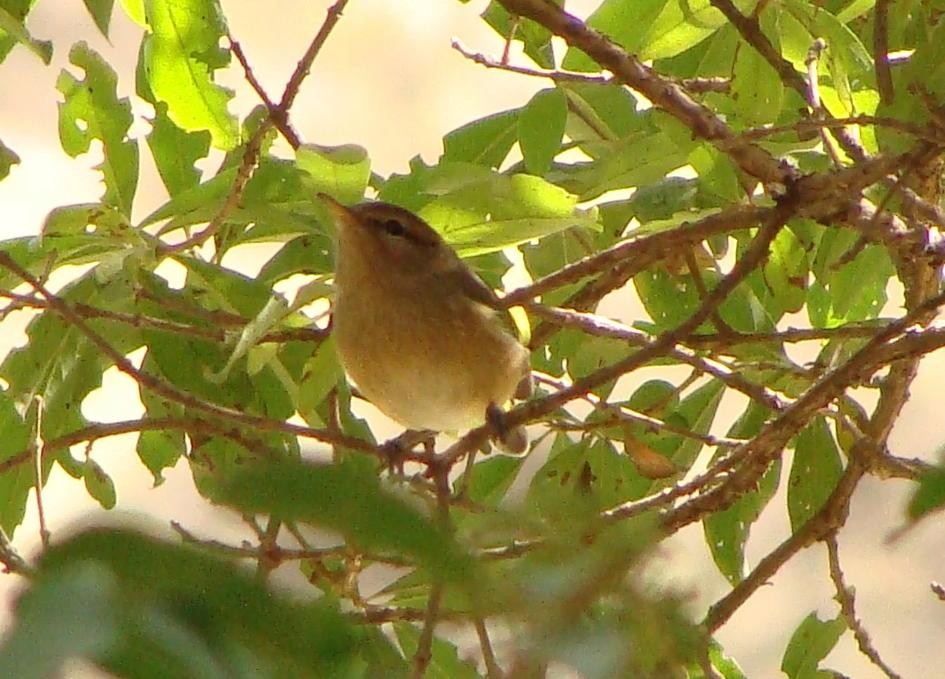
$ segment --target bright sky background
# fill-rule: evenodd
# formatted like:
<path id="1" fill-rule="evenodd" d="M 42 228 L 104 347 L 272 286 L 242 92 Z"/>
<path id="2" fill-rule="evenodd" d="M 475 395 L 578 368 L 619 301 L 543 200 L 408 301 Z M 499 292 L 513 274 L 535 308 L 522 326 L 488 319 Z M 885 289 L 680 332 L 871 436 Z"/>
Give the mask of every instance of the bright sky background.
<path id="1" fill-rule="evenodd" d="M 369 149 L 375 171 L 383 175 L 406 171 L 408 160 L 418 154 L 432 163 L 441 152 L 441 137 L 451 129 L 486 114 L 521 105 L 546 83 L 473 65 L 449 47 L 453 36 L 474 50 L 498 56 L 502 43 L 477 16 L 487 3 L 440 0 L 352 0 L 299 95 L 290 118 L 304 141 L 322 144 L 357 143 Z M 97 200 L 102 192 L 91 155 L 71 160 L 58 147 L 55 82 L 72 42 L 85 39 L 113 65 L 119 65 L 119 96 L 133 96 L 133 72 L 141 31 L 116 8 L 110 44 L 100 37 L 79 0 L 39 3 L 28 24 L 36 37 L 54 40 L 58 50 L 50 67 L 19 47 L 0 66 L 0 138 L 23 159 L 0 185 L 0 227 L 3 238 L 37 233 L 48 211 L 59 205 Z M 883 542 L 901 520 L 907 483 L 867 481 L 854 498 L 852 518 L 841 536 L 841 555 L 850 581 L 856 585 L 860 613 L 885 659 L 907 677 L 936 677 L 945 663 L 945 646 L 934 643 L 935 631 L 945 628 L 945 607 L 928 592 L 929 580 L 944 579 L 942 521 L 931 519 L 894 546 Z M 787 634 L 821 601 L 821 618 L 832 614 L 824 551 L 819 546 L 801 554 L 774 579 L 774 587 L 763 587 L 718 635 L 722 642 L 751 677 L 775 677 Z M 98 442 L 92 454 L 116 480 L 120 508 L 160 528 L 172 517 L 199 533 L 236 541 L 246 536 L 236 518 L 195 496 L 187 467 L 180 464 L 157 490 L 133 451 L 133 437 Z M 223 0 L 224 10 L 258 77 L 273 99 L 279 99 L 285 82 L 331 4 L 323 0 L 273 0 L 266 2 Z M 894 453 L 907 456 L 928 456 L 945 437 L 940 394 L 945 356 L 927 359 L 893 439 Z M 699 527 L 694 525 L 659 552 L 657 566 L 691 597 L 695 616 L 726 591 L 726 585 L 708 559 Z M 55 537 L 65 534 L 74 521 L 116 520 L 117 513 L 105 517 L 78 483 L 56 470 L 44 493 L 47 519 Z M 124 419 L 140 412 L 131 380 L 110 370 L 105 387 L 82 405 L 91 418 Z M 782 501 L 774 500 L 783 510 L 770 513 L 756 530 L 749 551 L 753 563 L 782 540 L 788 528 Z M 166 199 L 147 152 L 143 150 L 136 216 L 149 212 Z M 881 676 L 860 658 L 849 637 L 836 649 L 837 667 L 861 679 Z M 238 91 L 232 110 L 242 115 L 258 103 L 237 65 L 228 72 L 226 83 Z M 15 546 L 29 556 L 39 543 L 36 515 L 32 503 L 28 518 L 15 534 Z M 4 322 L 0 356 L 23 340 Z M 0 594 L 7 605 L 18 581 L 12 576 L 0 576 Z M 595 4 L 568 2 L 572 12 Z M 7 615 L 0 607 L 0 624 Z"/>

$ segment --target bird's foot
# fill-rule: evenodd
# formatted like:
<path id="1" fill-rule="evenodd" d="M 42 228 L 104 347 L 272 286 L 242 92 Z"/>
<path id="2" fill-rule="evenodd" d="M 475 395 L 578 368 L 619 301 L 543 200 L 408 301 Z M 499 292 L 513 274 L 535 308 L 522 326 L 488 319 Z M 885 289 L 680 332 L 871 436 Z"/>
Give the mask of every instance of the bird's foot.
<path id="1" fill-rule="evenodd" d="M 422 443 L 428 450 L 432 445 L 436 433 L 428 430 L 412 430 L 408 429 L 401 434 L 381 444 L 380 449 L 386 460 L 389 474 L 393 476 L 404 477 L 404 464 L 407 456 L 417 445 Z"/>
<path id="2" fill-rule="evenodd" d="M 526 430 L 523 426 L 510 427 L 507 421 L 507 413 L 494 403 L 490 403 L 486 410 L 486 422 L 492 431 L 493 437 L 497 442 L 502 450 L 510 454 L 520 455 L 528 450 L 528 438 Z"/>

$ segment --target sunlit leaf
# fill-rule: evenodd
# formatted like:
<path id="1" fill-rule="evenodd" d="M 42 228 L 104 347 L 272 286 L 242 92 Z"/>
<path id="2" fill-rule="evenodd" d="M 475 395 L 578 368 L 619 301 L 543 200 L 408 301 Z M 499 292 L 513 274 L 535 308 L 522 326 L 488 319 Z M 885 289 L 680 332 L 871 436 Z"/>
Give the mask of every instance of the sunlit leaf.
<path id="1" fill-rule="evenodd" d="M 214 71 L 225 65 L 228 55 L 218 46 L 224 32 L 223 21 L 218 3 L 211 0 L 146 0 L 144 6 L 149 29 L 143 45 L 143 55 L 148 82 L 156 99 L 167 104 L 169 117 L 181 128 L 190 132 L 205 130 L 210 132 L 215 146 L 229 150 L 236 144 L 238 136 L 235 121 L 226 108 L 233 93 L 214 82 Z"/>
<path id="2" fill-rule="evenodd" d="M 114 71 L 101 57 L 84 43 L 76 43 L 70 52 L 70 62 L 84 71 L 85 77 L 81 81 L 64 69 L 57 80 L 57 88 L 66 98 L 59 108 L 59 131 L 63 149 L 73 157 L 88 152 L 92 141 L 96 139 L 103 143 L 104 160 L 97 168 L 102 172 L 106 189 L 104 201 L 120 209 L 124 215 L 130 216 L 138 177 L 138 149 L 136 143 L 128 139 L 128 131 L 133 121 L 129 99 L 118 99 L 116 93 L 117 78 Z"/>

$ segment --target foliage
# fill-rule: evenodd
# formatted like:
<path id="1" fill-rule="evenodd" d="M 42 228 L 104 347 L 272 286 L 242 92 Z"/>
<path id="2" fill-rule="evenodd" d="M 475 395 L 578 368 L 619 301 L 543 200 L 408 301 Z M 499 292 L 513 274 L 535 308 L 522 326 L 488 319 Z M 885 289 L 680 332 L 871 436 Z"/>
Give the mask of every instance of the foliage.
<path id="1" fill-rule="evenodd" d="M 53 50 L 68 50 L 71 65 L 59 75 L 59 138 L 70 157 L 101 147 L 104 193 L 98 202 L 58 207 L 36 237 L 0 241 L 0 323 L 16 310 L 32 310 L 27 342 L 0 363 L 0 528 L 13 537 L 33 488 L 58 464 L 107 509 L 122 492 L 87 452 L 100 437 L 138 431 L 137 453 L 156 481 L 185 456 L 201 496 L 236 509 L 251 525 L 268 516 L 257 546 L 201 543 L 180 527 L 187 546 L 127 529 L 91 529 L 46 550 L 35 569 L 2 540 L 2 563 L 30 579 L 13 627 L 0 647 L 0 676 L 44 677 L 78 655 L 119 676 L 539 676 L 560 663 L 587 677 L 742 677 L 712 634 L 790 558 L 815 542 L 836 540 L 858 482 L 869 476 L 917 481 L 908 519 L 917 520 L 945 504 L 943 469 L 895 457 L 885 444 L 921 357 L 945 344 L 945 333 L 928 325 L 940 305 L 941 228 L 945 15 L 931 2 L 889 12 L 888 3 L 714 0 L 605 0 L 583 21 L 544 0 L 493 0 L 481 17 L 528 67 L 468 54 L 488 66 L 546 79 L 547 85 L 519 109 L 496 112 L 448 132 L 437 163 L 414 160 L 405 175 L 372 175 L 369 148 L 301 143 L 289 123 L 292 101 L 346 2 L 336 2 L 277 104 L 248 79 L 264 103 L 239 120 L 218 75 L 244 58 L 229 37 L 221 7 L 211 0 L 85 1 L 95 26 L 107 36 L 113 12 L 123 11 L 143 27 L 137 72 L 119 73 L 87 44 L 55 45 L 32 36 L 29 0 L 0 0 L 0 61 L 15 47 L 48 61 Z M 508 412 L 509 425 L 530 424 L 537 471 L 527 476 L 522 457 L 477 456 L 491 433 L 483 426 L 434 452 L 380 445 L 358 416 L 329 336 L 304 311 L 332 299 L 332 233 L 319 191 L 348 203 L 374 197 L 412 209 L 427 221 L 495 287 L 513 265 L 535 282 L 505 297 L 528 316 L 533 369 L 544 378 L 534 398 Z M 643 583 L 653 545 L 694 522 L 702 522 L 708 551 L 732 588 L 699 622 L 675 593 Z M 864 636 L 838 566 L 830 572 L 843 606 L 832 620 L 811 613 L 794 632 L 780 666 L 789 677 L 833 676 L 820 665 L 844 633 Z M 137 381 L 144 415 L 118 424 L 89 421 L 80 406 L 113 366 Z M 784 480 L 791 534 L 752 571 L 744 558 L 751 529 Z M 166 203 L 141 220 L 133 218 L 141 153 L 150 153 L 167 191 Z M 313 587 L 308 604 L 289 600 L 239 568 L 250 559 L 263 577 L 277 567 L 300 569 Z M 601 299 L 616 291 L 637 295 L 647 316 L 627 324 L 595 314 Z M 278 246 L 254 278 L 223 263 L 229 251 L 259 242 Z M 644 366 L 685 367 L 689 377 L 646 381 L 629 390 L 623 377 Z M 138 136 L 131 103 L 116 86 L 133 80 L 150 129 Z M 365 599 L 358 584 L 376 564 L 388 568 L 389 584 Z M 320 441 L 332 462 L 318 465 L 299 459 L 304 440 Z M 726 396 L 743 411 L 723 437 L 718 407 Z M 272 289 L 298 273 L 308 281 L 291 301 Z M 316 548 L 303 536 L 312 525 L 337 537 L 337 545 Z M 19 155 L 0 142 L 0 180 L 16 170 Z M 496 658 L 488 636 L 502 623 L 515 632 Z M 435 625 L 443 619 L 479 636 L 478 655 L 464 638 Z M 171 285 L 158 267 L 171 259 L 185 271 L 182 283 Z M 905 312 L 883 316 L 889 295 L 902 293 Z M 795 343 L 819 352 L 810 365 L 792 358 Z M 73 271 L 71 281 L 52 291 L 50 274 Z M 224 160 L 214 172 L 196 166 L 215 152 Z M 274 151 L 279 134 L 295 153 Z"/>

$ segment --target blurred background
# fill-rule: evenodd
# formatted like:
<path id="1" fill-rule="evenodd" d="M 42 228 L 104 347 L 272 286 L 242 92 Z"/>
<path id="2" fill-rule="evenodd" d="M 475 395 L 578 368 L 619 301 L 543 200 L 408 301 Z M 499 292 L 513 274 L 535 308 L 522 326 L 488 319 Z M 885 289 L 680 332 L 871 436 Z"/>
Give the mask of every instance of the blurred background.
<path id="1" fill-rule="evenodd" d="M 468 61 L 449 46 L 455 36 L 471 49 L 498 57 L 503 43 L 478 17 L 488 2 L 352 0 L 317 61 L 293 108 L 291 120 L 304 142 L 331 145 L 354 142 L 368 149 L 374 170 L 382 175 L 406 172 L 409 160 L 418 154 L 431 163 L 441 154 L 443 134 L 483 115 L 523 105 L 546 82 L 484 68 Z M 0 238 L 38 234 L 47 213 L 55 206 L 97 200 L 103 191 L 93 167 L 101 160 L 97 149 L 73 161 L 59 147 L 55 83 L 73 42 L 85 40 L 119 71 L 119 96 L 132 97 L 136 121 L 131 134 L 146 133 L 149 107 L 134 100 L 134 71 L 141 32 L 116 6 L 109 42 L 99 35 L 81 2 L 40 0 L 27 23 L 34 35 L 57 45 L 50 67 L 22 48 L 16 48 L 0 67 L 0 138 L 23 160 L 0 185 Z M 849 583 L 856 587 L 858 613 L 885 660 L 905 677 L 941 677 L 945 648 L 936 638 L 945 625 L 945 605 L 930 592 L 929 581 L 945 579 L 945 522 L 935 516 L 890 545 L 889 534 L 902 524 L 909 485 L 905 481 L 864 481 L 853 501 L 851 518 L 840 536 L 841 558 Z M 152 476 L 136 459 L 133 436 L 100 440 L 91 453 L 114 479 L 118 492 L 118 509 L 106 515 L 77 482 L 55 468 L 43 494 L 46 520 L 55 541 L 79 524 L 134 520 L 164 532 L 172 518 L 197 534 L 234 542 L 249 537 L 237 516 L 211 506 L 196 494 L 185 462 L 168 472 L 164 484 L 152 488 Z M 750 677 L 777 677 L 783 648 L 796 625 L 813 609 L 824 619 L 836 616 L 832 585 L 826 581 L 826 552 L 819 544 L 796 556 L 718 632 L 718 639 Z M 273 0 L 269 2 L 222 1 L 231 33 L 241 44 L 261 84 L 275 100 L 332 3 L 322 0 Z M 685 593 L 696 620 L 729 588 L 708 557 L 700 526 L 691 526 L 660 547 L 652 569 L 661 584 Z M 940 411 L 945 354 L 927 357 L 890 443 L 895 454 L 932 460 L 945 436 L 945 421 Z M 101 422 L 139 416 L 136 387 L 130 379 L 112 369 L 101 387 L 81 405 L 87 417 Z M 776 497 L 753 530 L 748 550 L 750 566 L 783 540 L 790 532 L 783 497 Z M 846 635 L 825 663 L 851 677 L 868 679 L 883 676 L 858 653 L 851 634 Z M 142 217 L 164 202 L 166 195 L 148 154 L 143 154 L 135 217 Z M 225 73 L 225 84 L 237 92 L 230 110 L 242 116 L 259 103 L 236 64 Z M 13 536 L 16 548 L 28 558 L 38 550 L 39 534 L 35 503 L 31 501 L 26 519 Z M 25 341 L 26 312 L 4 320 L 0 356 Z M 0 630 L 8 626 L 19 582 L 15 575 L 0 575 Z M 608 300 L 605 311 L 632 321 L 637 309 L 632 293 Z M 252 274 L 264 260 L 250 252 L 233 265 Z M 584 17 L 597 3 L 568 1 L 569 10 Z M 722 413 L 713 433 L 722 434 L 736 412 Z M 68 676 L 87 676 L 78 665 Z"/>

